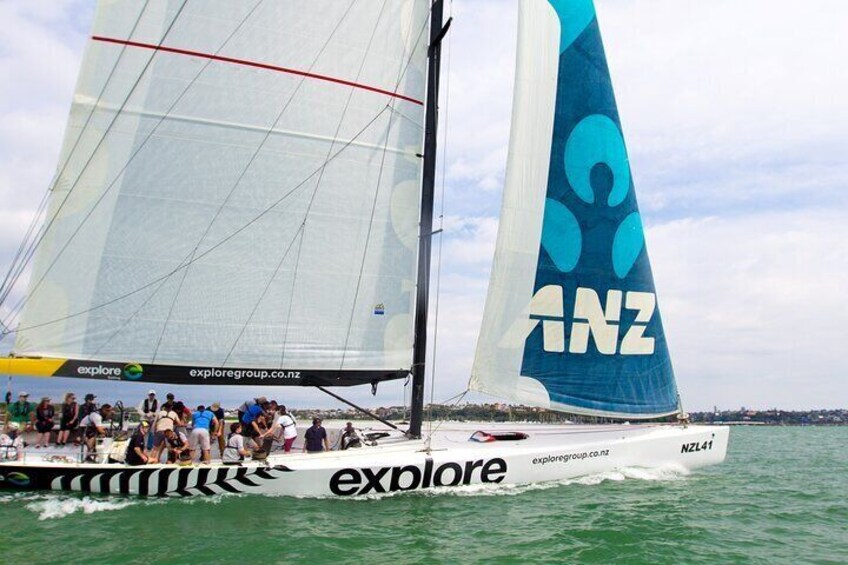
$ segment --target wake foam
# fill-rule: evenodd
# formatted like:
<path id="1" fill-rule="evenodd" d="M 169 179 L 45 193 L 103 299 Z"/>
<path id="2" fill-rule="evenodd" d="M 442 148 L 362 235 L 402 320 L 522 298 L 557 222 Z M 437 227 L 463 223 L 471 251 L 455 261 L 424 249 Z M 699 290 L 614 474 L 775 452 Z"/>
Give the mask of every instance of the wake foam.
<path id="1" fill-rule="evenodd" d="M 92 514 L 98 512 L 119 510 L 142 503 L 141 501 L 127 500 L 99 500 L 88 497 L 78 498 L 55 496 L 48 496 L 41 500 L 32 502 L 26 505 L 27 509 L 39 514 L 39 520 L 45 520 L 61 518 L 80 512 L 87 514 Z"/>

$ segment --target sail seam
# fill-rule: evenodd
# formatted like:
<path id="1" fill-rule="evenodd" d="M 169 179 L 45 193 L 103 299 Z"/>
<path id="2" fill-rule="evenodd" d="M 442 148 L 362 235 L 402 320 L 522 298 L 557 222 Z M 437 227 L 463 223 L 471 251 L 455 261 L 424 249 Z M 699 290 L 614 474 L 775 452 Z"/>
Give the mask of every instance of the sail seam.
<path id="1" fill-rule="evenodd" d="M 373 86 L 326 75 L 319 74 L 301 70 L 264 63 L 200 52 L 191 50 L 132 41 L 100 36 L 92 36 L 92 40 L 102 42 L 128 46 L 175 54 L 208 59 L 214 61 L 256 68 L 338 84 L 372 92 L 399 99 L 422 106 L 423 102 L 414 98 L 395 92 Z"/>

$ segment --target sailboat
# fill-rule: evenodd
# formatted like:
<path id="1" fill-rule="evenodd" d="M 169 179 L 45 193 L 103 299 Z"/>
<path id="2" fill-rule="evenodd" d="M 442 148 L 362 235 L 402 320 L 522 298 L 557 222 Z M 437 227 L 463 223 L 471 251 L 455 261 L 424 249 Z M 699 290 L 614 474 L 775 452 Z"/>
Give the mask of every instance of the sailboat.
<path id="1" fill-rule="evenodd" d="M 230 492 L 315 496 L 355 496 L 419 489 L 517 485 L 566 479 L 626 467 L 704 467 L 726 458 L 728 428 L 689 425 L 682 411 L 658 306 L 626 149 L 593 0 L 520 0 L 516 80 L 507 170 L 494 263 L 469 388 L 528 406 L 623 420 L 618 425 L 444 425 L 422 434 L 441 43 L 449 29 L 442 0 L 341 1 L 153 0 L 142 2 L 100 1 L 80 73 L 58 169 L 40 227 L 32 230 L 0 294 L 6 306 L 3 332 L 15 338 L 14 352 L 0 361 L 0 374 L 200 385 L 268 386 L 337 388 L 413 378 L 410 428 L 372 436 L 362 449 L 274 456 L 236 466 L 212 465 L 131 467 L 114 463 L 59 460 L 28 454 L 24 461 L 0 462 L 0 488 L 163 496 L 209 495 Z M 10 289 L 29 266 L 27 295 L 9 305 Z M 677 422 L 633 424 L 678 414 Z"/>

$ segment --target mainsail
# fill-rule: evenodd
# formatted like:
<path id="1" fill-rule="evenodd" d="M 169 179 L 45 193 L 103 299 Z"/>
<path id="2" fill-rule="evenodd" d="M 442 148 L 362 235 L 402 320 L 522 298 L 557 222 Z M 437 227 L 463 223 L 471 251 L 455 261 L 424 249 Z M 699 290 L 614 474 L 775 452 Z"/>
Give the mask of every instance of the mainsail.
<path id="1" fill-rule="evenodd" d="M 520 5 L 518 54 L 510 151 L 495 259 L 470 388 L 524 403 L 576 413 L 637 418 L 669 414 L 678 410 L 677 391 L 659 312 L 623 136 L 597 20 L 592 0 L 522 0 Z"/>
<path id="2" fill-rule="evenodd" d="M 100 2 L 80 74 L 59 165 L 25 300 L 20 304 L 14 355 L 45 359 L 0 367 L 11 373 L 238 384 L 355 384 L 408 376 L 412 362 L 429 7 L 428 0 L 370 0 L 208 1 L 150 0 L 143 2 Z"/>

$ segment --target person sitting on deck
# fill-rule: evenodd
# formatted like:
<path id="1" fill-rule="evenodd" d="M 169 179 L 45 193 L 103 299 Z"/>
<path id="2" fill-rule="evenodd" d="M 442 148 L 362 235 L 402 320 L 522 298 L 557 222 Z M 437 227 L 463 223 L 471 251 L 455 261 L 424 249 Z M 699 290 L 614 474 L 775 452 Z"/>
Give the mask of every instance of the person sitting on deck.
<path id="1" fill-rule="evenodd" d="M 313 420 L 313 425 L 305 431 L 305 435 L 304 452 L 317 453 L 330 450 L 326 431 L 321 424 L 322 422 L 321 418 L 315 417 Z"/>
<path id="2" fill-rule="evenodd" d="M 245 449 L 244 442 L 244 438 L 242 434 L 242 425 L 237 422 L 230 425 L 230 433 L 222 457 L 223 464 L 228 465 L 239 465 L 243 459 L 251 453 Z"/>
<path id="3" fill-rule="evenodd" d="M 0 435 L 0 460 L 11 461 L 15 460 L 22 461 L 24 457 L 24 447 L 22 438 L 20 432 L 21 426 L 16 422 L 9 422 L 6 428 L 6 433 Z"/>
<path id="4" fill-rule="evenodd" d="M 102 420 L 111 418 L 112 414 L 112 410 L 110 404 L 104 404 L 99 411 L 92 412 L 82 419 L 80 426 L 83 431 L 88 454 L 87 459 L 92 460 L 96 451 L 96 443 L 97 437 L 106 437 L 106 430 Z"/>
<path id="5" fill-rule="evenodd" d="M 36 443 L 35 448 L 37 449 L 42 447 L 47 448 L 54 425 L 53 419 L 55 415 L 55 411 L 52 405 L 50 397 L 43 397 L 33 412 L 32 421 L 36 430 Z"/>
<path id="6" fill-rule="evenodd" d="M 64 401 L 61 407 L 60 430 L 57 437 L 57 447 L 64 447 L 69 439 L 71 439 L 71 433 L 75 431 L 79 426 L 79 406 L 76 401 L 74 393 L 67 393 L 64 398 Z M 78 445 L 78 440 L 75 436 L 73 439 L 74 443 Z"/>
<path id="7" fill-rule="evenodd" d="M 28 393 L 22 391 L 19 395 L 18 400 L 14 403 L 9 404 L 7 408 L 7 412 L 11 422 L 17 423 L 20 427 L 20 431 L 26 431 L 31 429 L 31 418 L 35 407 L 32 403 L 28 402 Z"/>
<path id="8" fill-rule="evenodd" d="M 361 439 L 359 438 L 358 434 L 353 426 L 352 422 L 347 422 L 345 427 L 341 436 L 341 450 L 346 450 L 350 448 L 357 448 L 362 447 Z"/>
<path id="9" fill-rule="evenodd" d="M 196 452 L 199 448 L 202 462 L 206 464 L 211 464 L 211 444 L 210 431 L 214 431 L 218 426 L 217 419 L 212 411 L 206 409 L 204 405 L 199 405 L 196 411 L 192 414 L 193 428 L 190 437 L 190 441 L 191 449 Z"/>
<path id="10" fill-rule="evenodd" d="M 128 445 L 125 460 L 128 465 L 135 466 L 143 465 L 156 462 L 148 455 L 146 448 L 146 439 L 150 426 L 149 421 L 143 420 L 139 425 L 133 434 Z"/>
<path id="11" fill-rule="evenodd" d="M 174 463 L 188 459 L 189 465 L 191 460 L 191 451 L 189 447 L 188 440 L 184 434 L 175 432 L 173 429 L 169 429 L 164 432 L 164 446 L 168 451 L 167 459 L 168 463 Z"/>

